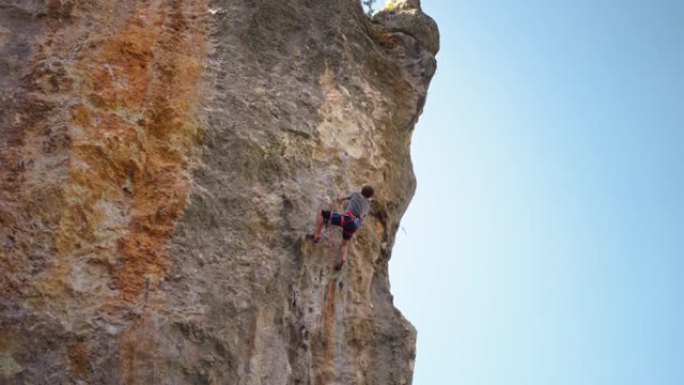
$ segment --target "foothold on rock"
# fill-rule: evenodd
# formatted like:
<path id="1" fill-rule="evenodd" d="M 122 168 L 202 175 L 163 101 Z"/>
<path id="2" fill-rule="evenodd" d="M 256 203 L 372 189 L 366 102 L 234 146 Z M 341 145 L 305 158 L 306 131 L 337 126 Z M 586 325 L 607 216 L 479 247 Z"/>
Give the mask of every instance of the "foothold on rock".
<path id="1" fill-rule="evenodd" d="M 4 379 L 9 380 L 13 379 L 17 374 L 21 373 L 24 369 L 16 362 L 12 356 L 3 354 L 0 357 L 0 378 Z"/>

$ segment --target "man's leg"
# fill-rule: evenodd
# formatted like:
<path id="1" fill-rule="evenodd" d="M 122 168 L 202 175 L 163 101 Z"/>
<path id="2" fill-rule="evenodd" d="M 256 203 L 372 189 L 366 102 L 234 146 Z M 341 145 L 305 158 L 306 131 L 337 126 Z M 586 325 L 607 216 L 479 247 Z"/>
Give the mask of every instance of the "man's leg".
<path id="1" fill-rule="evenodd" d="M 338 261 L 335 265 L 335 270 L 340 270 L 344 264 L 345 263 L 348 250 L 349 240 L 343 239 L 340 245 L 340 256 Z"/>
<path id="2" fill-rule="evenodd" d="M 340 259 L 343 263 L 346 259 L 347 253 L 348 252 L 349 240 L 344 239 L 341 241 L 340 250 Z"/>
<path id="3" fill-rule="evenodd" d="M 323 210 L 319 212 L 316 221 L 316 227 L 314 233 L 307 235 L 307 239 L 312 240 L 315 244 L 320 238 L 321 234 L 324 224 L 340 225 L 336 222 L 336 218 L 335 220 L 337 214 L 327 210 Z M 339 215 L 337 217 L 339 220 Z"/>
<path id="4" fill-rule="evenodd" d="M 318 215 L 316 221 L 316 226 L 314 234 L 314 239 L 319 239 L 324 223 L 324 219 L 322 211 L 319 210 Z"/>

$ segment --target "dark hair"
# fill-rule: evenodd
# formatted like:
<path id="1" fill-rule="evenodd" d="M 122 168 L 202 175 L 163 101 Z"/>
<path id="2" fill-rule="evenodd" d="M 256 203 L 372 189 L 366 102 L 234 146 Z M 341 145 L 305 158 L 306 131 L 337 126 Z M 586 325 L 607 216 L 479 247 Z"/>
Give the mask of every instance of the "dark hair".
<path id="1" fill-rule="evenodd" d="M 369 198 L 370 198 L 374 195 L 374 191 L 373 187 L 367 185 L 362 188 L 361 193 L 364 197 Z"/>

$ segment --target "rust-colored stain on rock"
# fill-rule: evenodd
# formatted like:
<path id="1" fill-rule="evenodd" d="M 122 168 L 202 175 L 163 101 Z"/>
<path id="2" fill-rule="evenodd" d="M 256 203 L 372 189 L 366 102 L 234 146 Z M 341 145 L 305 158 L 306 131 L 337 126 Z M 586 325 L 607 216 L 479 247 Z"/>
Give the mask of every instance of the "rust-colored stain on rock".
<path id="1" fill-rule="evenodd" d="M 336 280 L 330 280 L 326 287 L 325 296 L 323 304 L 321 335 L 315 336 L 312 346 L 313 361 L 316 384 L 326 384 L 334 374 L 335 338 L 335 322 Z"/>
<path id="2" fill-rule="evenodd" d="M 166 269 L 165 247 L 186 204 L 194 145 L 199 130 L 191 109 L 197 103 L 201 73 L 202 29 L 196 24 L 191 32 L 184 12 L 195 14 L 201 12 L 198 4 L 188 7 L 176 2 L 151 2 L 135 12 L 125 27 L 76 64 L 74 71 L 82 76 L 80 98 L 83 102 L 72 107 L 70 124 L 73 128 L 69 164 L 69 178 L 63 186 L 67 200 L 61 216 L 55 249 L 60 258 L 42 284 L 47 294 L 69 285 L 63 282 L 71 267 L 69 255 L 88 254 L 87 246 L 98 245 L 99 259 L 110 263 L 114 282 L 111 286 L 119 292 L 118 298 L 127 303 L 136 301 L 148 283 L 153 287 L 163 276 Z"/>
<path id="3" fill-rule="evenodd" d="M 150 332 L 155 328 L 149 316 L 144 316 L 139 320 L 126 331 L 122 339 L 121 354 L 121 363 L 124 383 L 127 385 L 144 384 L 155 384 L 159 383 L 157 367 L 158 358 L 155 356 L 158 349 L 158 344 L 155 334 Z"/>
<path id="4" fill-rule="evenodd" d="M 92 352 L 92 349 L 88 341 L 82 340 L 84 341 L 78 341 L 68 347 L 68 355 L 70 362 L 70 369 L 80 381 L 92 382 L 91 373 L 93 369 L 90 360 Z"/>

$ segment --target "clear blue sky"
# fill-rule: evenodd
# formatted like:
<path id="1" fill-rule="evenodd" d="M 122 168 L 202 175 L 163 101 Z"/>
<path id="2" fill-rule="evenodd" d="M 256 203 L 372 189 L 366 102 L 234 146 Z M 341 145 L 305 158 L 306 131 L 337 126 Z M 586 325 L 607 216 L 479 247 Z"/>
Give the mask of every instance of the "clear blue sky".
<path id="1" fill-rule="evenodd" d="M 418 352 L 413 385 L 684 385 L 684 1 L 576 0 L 422 0 L 423 9 L 439 23 L 441 40 L 437 74 L 433 80 L 424 112 L 413 137 L 412 154 L 419 190 L 402 222 L 390 266 L 395 304 L 418 329 Z"/>

